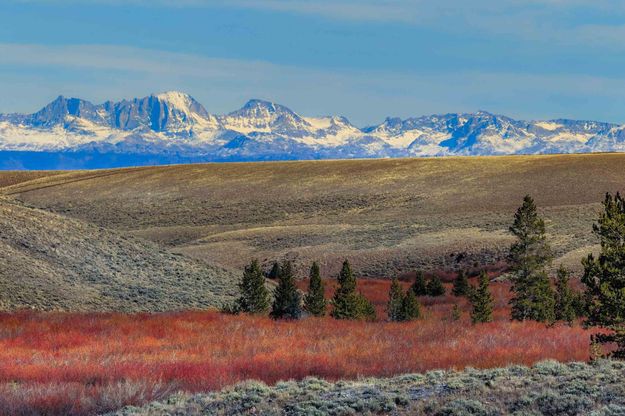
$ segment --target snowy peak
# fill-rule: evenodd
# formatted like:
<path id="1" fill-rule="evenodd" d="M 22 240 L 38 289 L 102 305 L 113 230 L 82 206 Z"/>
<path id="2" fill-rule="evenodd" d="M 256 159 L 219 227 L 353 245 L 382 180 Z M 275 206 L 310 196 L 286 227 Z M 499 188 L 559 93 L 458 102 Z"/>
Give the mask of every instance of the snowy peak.
<path id="1" fill-rule="evenodd" d="M 117 103 L 107 103 L 103 105 L 109 116 L 109 123 L 112 127 L 124 130 L 133 130 L 139 128 L 147 129 L 157 132 L 189 132 L 194 125 L 210 119 L 209 115 L 203 106 L 190 96 L 186 94 L 177 92 L 167 92 L 129 101 L 125 100 Z"/>
<path id="2" fill-rule="evenodd" d="M 40 110 L 29 117 L 25 117 L 23 121 L 39 127 L 50 127 L 68 122 L 69 116 L 99 122 L 103 121 L 98 113 L 97 107 L 90 102 L 76 98 L 67 98 L 60 96 Z"/>
<path id="3" fill-rule="evenodd" d="M 67 160 L 68 153 L 94 156 L 112 153 L 110 160 L 123 160 L 122 154 L 131 161 L 137 155 L 147 155 L 146 160 L 156 163 L 176 163 L 184 161 L 263 160 L 372 157 L 392 157 L 592 152 L 597 151 L 625 151 L 625 126 L 601 122 L 558 119 L 523 121 L 485 111 L 440 114 L 406 118 L 388 117 L 382 123 L 361 129 L 354 126 L 344 117 L 330 115 L 317 117 L 303 116 L 282 105 L 265 100 L 253 99 L 236 111 L 223 115 L 212 115 L 190 95 L 175 90 L 137 98 L 94 105 L 88 101 L 60 96 L 37 112 L 29 115 L 12 114 L 0 115 L 0 152 L 61 152 L 59 160 Z M 12 155 L 10 159 L 19 165 L 21 156 Z M 103 161 L 97 167 L 110 167 Z"/>
<path id="4" fill-rule="evenodd" d="M 156 99 L 171 111 L 177 111 L 188 115 L 192 117 L 197 116 L 204 118 L 210 117 L 205 108 L 190 95 L 176 91 L 170 91 L 154 95 Z"/>
<path id="5" fill-rule="evenodd" d="M 279 104 L 259 99 L 251 99 L 240 109 L 219 118 L 225 128 L 245 133 L 257 132 L 264 133 L 274 131 L 281 133 L 286 133 L 288 132 L 299 135 L 313 127 L 303 118 L 288 108 Z"/>

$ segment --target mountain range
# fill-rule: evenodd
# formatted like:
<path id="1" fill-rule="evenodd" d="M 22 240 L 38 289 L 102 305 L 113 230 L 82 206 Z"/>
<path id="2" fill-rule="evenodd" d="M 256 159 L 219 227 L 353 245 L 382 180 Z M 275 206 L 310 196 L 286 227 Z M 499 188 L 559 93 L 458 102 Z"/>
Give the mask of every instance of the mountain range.
<path id="1" fill-rule="evenodd" d="M 483 111 L 462 114 L 455 113 L 407 118 L 388 118 L 380 124 L 363 128 L 356 127 L 343 116 L 304 117 L 282 105 L 253 98 L 240 109 L 225 115 L 210 114 L 201 104 L 189 95 L 174 91 L 118 102 L 109 101 L 97 105 L 85 100 L 60 96 L 34 114 L 0 114 L 0 169 L 76 169 L 197 162 L 361 158 L 558 153 L 612 152 L 625 150 L 625 126 L 611 123 L 560 119 L 544 121 L 524 121 Z"/>

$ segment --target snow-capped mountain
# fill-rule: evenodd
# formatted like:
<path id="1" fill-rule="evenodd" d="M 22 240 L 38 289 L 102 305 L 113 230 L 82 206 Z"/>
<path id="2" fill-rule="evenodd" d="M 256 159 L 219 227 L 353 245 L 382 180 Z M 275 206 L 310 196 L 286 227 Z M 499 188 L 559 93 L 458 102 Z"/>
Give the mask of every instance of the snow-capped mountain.
<path id="1" fill-rule="evenodd" d="M 281 105 L 261 100 L 250 100 L 240 109 L 225 115 L 213 115 L 189 95 L 178 92 L 168 92 L 145 97 L 96 105 L 81 99 L 59 97 L 34 114 L 0 114 L 0 168 L 85 168 L 209 161 L 223 161 L 422 156 L 560 153 L 607 151 L 625 151 L 625 126 L 601 122 L 568 120 L 524 121 L 480 111 L 475 113 L 435 115 L 404 119 L 388 118 L 378 125 L 362 128 L 355 127 L 344 116 L 305 117 Z"/>

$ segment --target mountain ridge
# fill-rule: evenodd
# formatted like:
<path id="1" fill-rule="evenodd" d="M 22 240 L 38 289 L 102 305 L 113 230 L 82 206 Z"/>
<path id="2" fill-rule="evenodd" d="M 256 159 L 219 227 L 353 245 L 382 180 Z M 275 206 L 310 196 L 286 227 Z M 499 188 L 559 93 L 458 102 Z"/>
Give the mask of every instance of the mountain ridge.
<path id="1" fill-rule="evenodd" d="M 140 98 L 95 104 L 83 99 L 60 96 L 34 114 L 0 114 L 0 168 L 33 168 L 35 158 L 38 162 L 34 168 L 80 168 L 218 161 L 239 161 L 440 156 L 460 155 L 464 156 L 517 154 L 615 152 L 625 151 L 625 125 L 587 120 L 554 119 L 550 120 L 519 120 L 482 110 L 472 113 L 449 113 L 404 118 L 388 117 L 380 124 L 359 128 L 342 116 L 307 117 L 300 114 L 283 105 L 260 99 L 250 99 L 240 109 L 221 115 L 209 113 L 202 104 L 189 95 L 181 92 L 171 91 Z"/>

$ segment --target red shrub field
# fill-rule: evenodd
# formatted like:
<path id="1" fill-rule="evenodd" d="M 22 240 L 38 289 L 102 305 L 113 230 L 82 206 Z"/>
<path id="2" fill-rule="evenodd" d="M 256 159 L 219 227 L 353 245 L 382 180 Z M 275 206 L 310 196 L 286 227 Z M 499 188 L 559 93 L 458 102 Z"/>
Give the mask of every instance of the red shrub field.
<path id="1" fill-rule="evenodd" d="M 470 325 L 467 303 L 458 302 L 464 311 L 460 321 L 451 321 L 451 306 L 459 300 L 452 296 L 422 299 L 424 315 L 422 319 L 408 323 L 336 321 L 330 318 L 310 318 L 295 322 L 275 321 L 265 317 L 227 315 L 212 311 L 133 315 L 24 312 L 0 315 L 0 413 L 8 415 L 29 414 L 91 414 L 161 398 L 177 390 L 194 392 L 218 389 L 245 379 L 258 379 L 270 383 L 285 379 L 297 379 L 312 375 L 329 379 L 385 376 L 436 369 L 461 369 L 468 366 L 482 368 L 503 366 L 513 363 L 529 365 L 537 361 L 549 358 L 565 361 L 587 360 L 589 353 L 589 332 L 578 326 L 557 325 L 552 327 L 532 322 L 509 322 L 507 308 L 507 285 L 495 283 L 492 288 L 497 300 L 494 323 Z M 376 302 L 378 309 L 383 309 L 389 282 L 363 281 L 360 287 L 362 292 Z"/>

